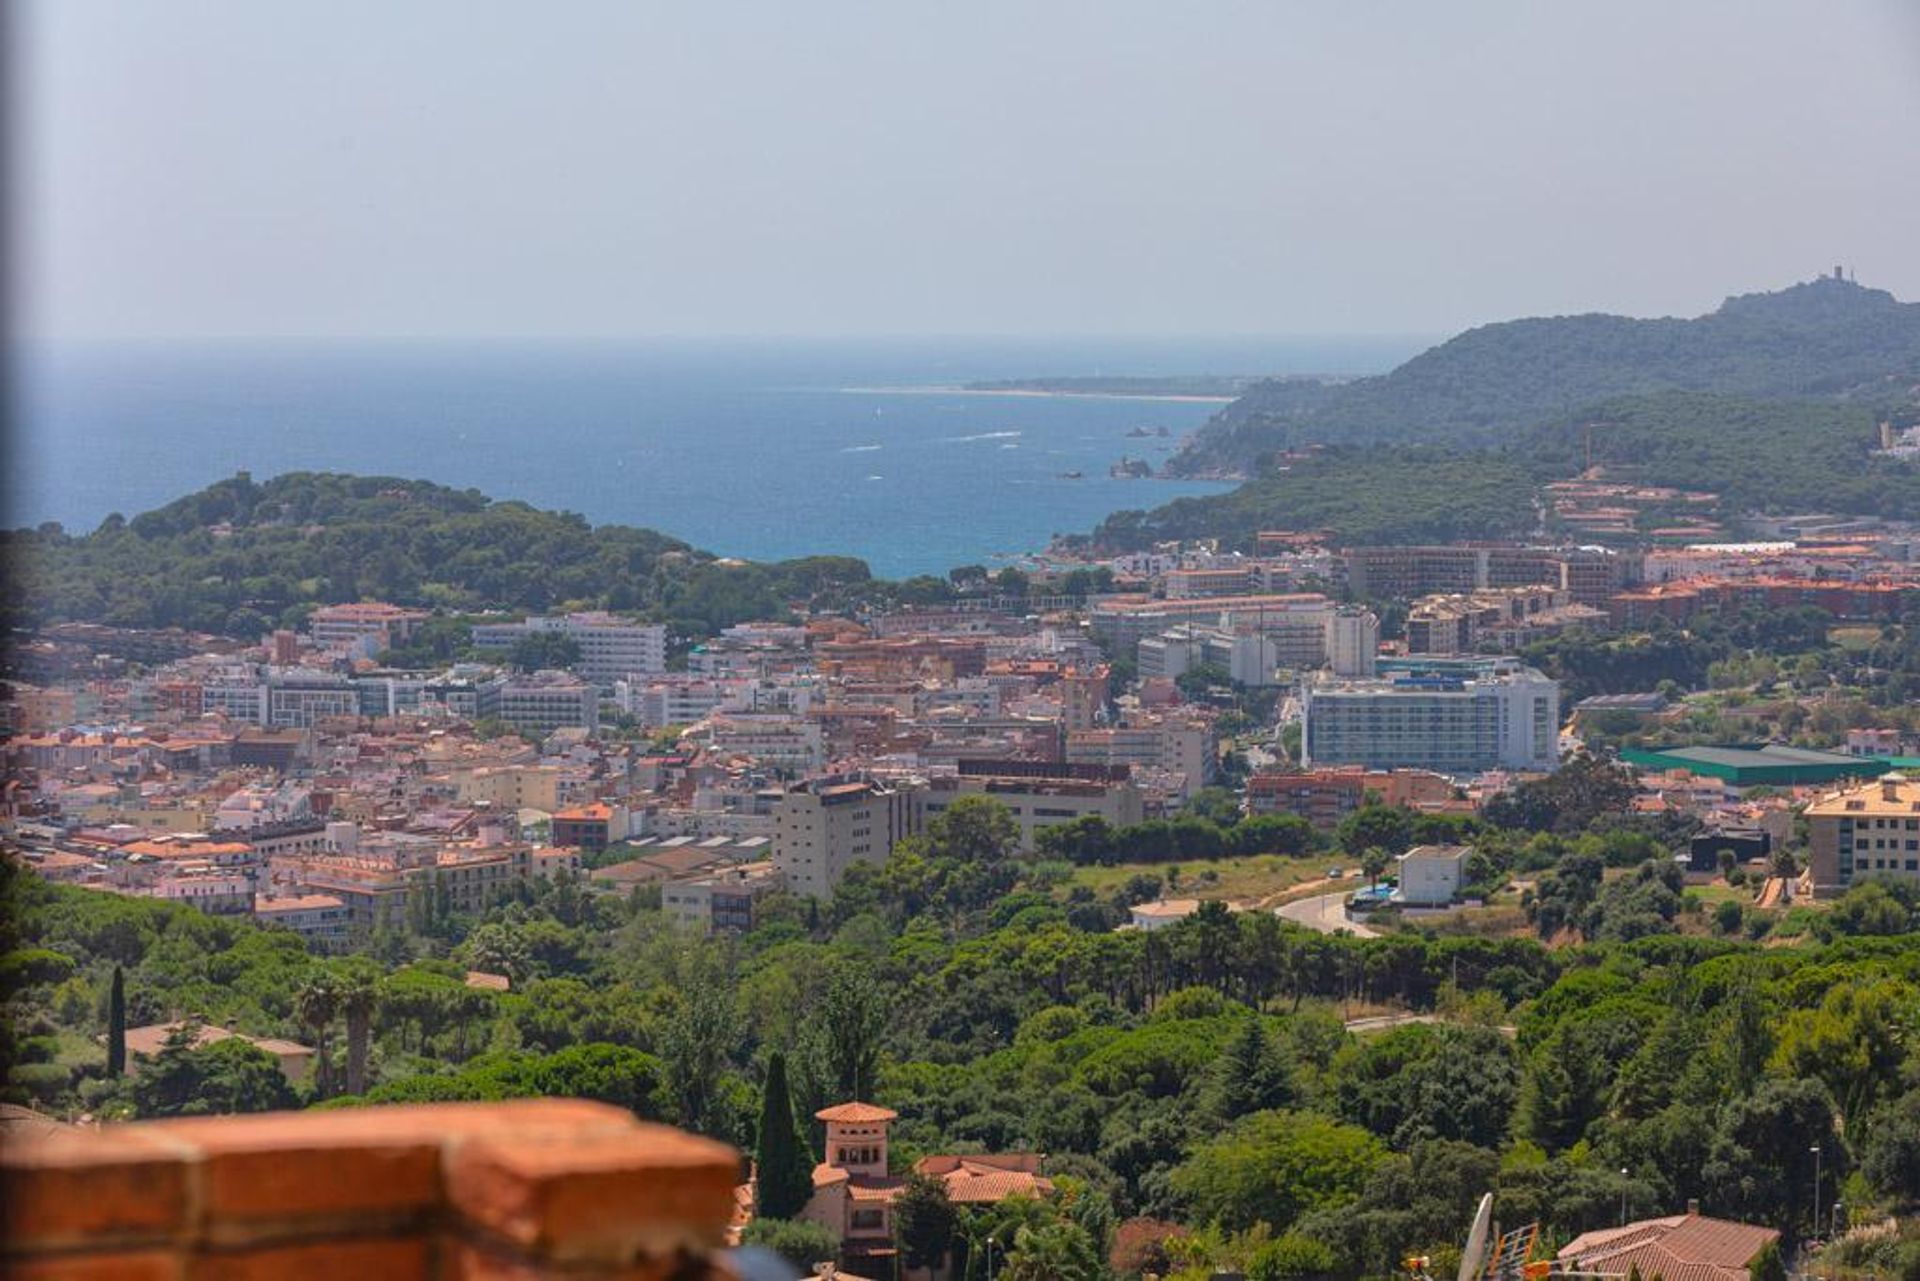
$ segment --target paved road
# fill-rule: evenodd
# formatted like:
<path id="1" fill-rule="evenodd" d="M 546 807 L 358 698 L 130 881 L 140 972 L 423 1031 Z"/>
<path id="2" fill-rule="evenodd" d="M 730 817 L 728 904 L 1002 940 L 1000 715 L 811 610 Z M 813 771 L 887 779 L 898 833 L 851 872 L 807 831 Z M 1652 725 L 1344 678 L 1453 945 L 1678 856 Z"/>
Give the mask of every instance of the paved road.
<path id="1" fill-rule="evenodd" d="M 1344 914 L 1344 903 L 1352 891 L 1343 891 L 1301 899 L 1275 908 L 1276 914 L 1285 919 L 1321 932 L 1331 934 L 1345 929 L 1360 938 L 1378 937 L 1378 933 L 1362 923 L 1349 921 Z"/>

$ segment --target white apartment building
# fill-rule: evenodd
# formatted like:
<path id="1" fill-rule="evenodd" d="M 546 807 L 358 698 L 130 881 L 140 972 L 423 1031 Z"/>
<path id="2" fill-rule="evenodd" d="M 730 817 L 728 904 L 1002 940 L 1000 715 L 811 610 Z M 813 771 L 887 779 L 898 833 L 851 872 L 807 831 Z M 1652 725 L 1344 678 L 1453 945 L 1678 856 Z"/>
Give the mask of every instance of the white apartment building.
<path id="1" fill-rule="evenodd" d="M 1217 736 L 1209 719 L 1161 719 L 1155 718 L 1114 728 L 1070 732 L 1066 740 L 1065 759 L 1071 765 L 1091 765 L 1162 771 L 1185 778 L 1181 796 L 1206 785 L 1212 779 L 1217 762 Z"/>
<path id="2" fill-rule="evenodd" d="M 1095 814 L 1115 826 L 1128 826 L 1144 821 L 1144 806 L 1140 788 L 1118 771 L 1095 766 L 1058 765 L 1023 761 L 962 762 L 962 774 L 937 777 L 912 794 L 916 815 L 916 830 L 964 795 L 985 795 L 1007 807 L 1019 828 L 1021 850 L 1033 851 L 1040 830 Z"/>
<path id="3" fill-rule="evenodd" d="M 370 653 L 395 647 L 410 639 L 416 629 L 431 616 L 427 612 L 407 609 L 379 602 L 363 602 L 323 606 L 313 611 L 308 618 L 309 630 L 315 645 L 323 649 L 342 648 Z"/>
<path id="4" fill-rule="evenodd" d="M 715 679 L 691 673 L 665 673 L 640 680 L 620 680 L 615 683 L 615 700 L 622 710 L 636 718 L 644 728 L 656 729 L 670 725 L 688 725 L 702 720 L 717 710 L 750 710 L 752 682 L 742 679 Z"/>
<path id="5" fill-rule="evenodd" d="M 584 679 L 611 691 L 615 682 L 635 674 L 657 673 L 666 671 L 666 633 L 663 625 L 631 623 L 606 613 L 577 613 L 561 616 L 535 616 L 518 623 L 480 624 L 473 628 L 472 644 L 480 650 L 508 651 L 525 636 L 538 632 L 558 632 L 578 643 L 582 656 L 574 668 Z"/>
<path id="6" fill-rule="evenodd" d="M 824 739 L 818 722 L 788 715 L 716 714 L 710 721 L 710 743 L 715 750 L 749 756 L 767 767 L 800 774 L 819 769 L 825 761 Z"/>
<path id="7" fill-rule="evenodd" d="M 1381 660 L 1377 679 L 1324 679 L 1305 687 L 1302 762 L 1307 765 L 1360 765 L 1371 769 L 1422 768 L 1454 776 L 1471 775 L 1494 769 L 1552 771 L 1559 763 L 1560 694 L 1557 683 L 1514 658 Z"/>
<path id="8" fill-rule="evenodd" d="M 1346 678 L 1369 678 L 1376 674 L 1379 644 L 1379 620 L 1371 611 L 1353 607 L 1343 607 L 1328 615 L 1326 626 L 1326 651 L 1328 665 L 1335 676 Z"/>
<path id="9" fill-rule="evenodd" d="M 1138 597 L 1115 597 L 1094 602 L 1090 611 L 1090 633 L 1121 655 L 1132 655 L 1142 638 L 1160 634 L 1182 623 L 1236 632 L 1249 631 L 1275 636 L 1280 647 L 1279 661 L 1288 666 L 1311 669 L 1324 663 L 1326 620 L 1334 604 L 1324 595 L 1305 593 L 1161 600 Z"/>
<path id="10" fill-rule="evenodd" d="M 596 686 L 563 672 L 543 671 L 526 676 L 509 678 L 498 689 L 496 716 L 510 726 L 536 735 L 545 735 L 562 728 L 581 728 L 592 734 L 597 732 L 599 695 Z"/>
<path id="11" fill-rule="evenodd" d="M 774 863 L 765 861 L 735 866 L 681 880 L 670 881 L 662 887 L 662 906 L 666 914 L 686 925 L 707 933 L 744 932 L 753 929 L 756 904 L 782 887 L 782 877 Z"/>
<path id="12" fill-rule="evenodd" d="M 772 862 L 788 889 L 802 896 L 828 898 L 848 868 L 857 863 L 884 863 L 896 842 L 914 830 L 911 794 L 866 777 L 836 776 L 796 784 L 784 793 L 775 807 Z"/>

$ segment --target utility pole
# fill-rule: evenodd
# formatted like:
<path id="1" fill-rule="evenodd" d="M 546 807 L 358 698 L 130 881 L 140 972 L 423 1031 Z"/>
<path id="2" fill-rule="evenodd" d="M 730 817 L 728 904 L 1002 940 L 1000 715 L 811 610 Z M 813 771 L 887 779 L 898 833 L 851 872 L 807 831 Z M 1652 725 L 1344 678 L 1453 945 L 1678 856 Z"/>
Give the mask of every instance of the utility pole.
<path id="1" fill-rule="evenodd" d="M 1821 1146 L 1815 1145 L 1810 1148 L 1811 1153 L 1815 1158 L 1815 1170 L 1813 1188 L 1813 1212 L 1811 1228 L 1813 1235 L 1817 1237 L 1819 1224 L 1820 1210 Z"/>

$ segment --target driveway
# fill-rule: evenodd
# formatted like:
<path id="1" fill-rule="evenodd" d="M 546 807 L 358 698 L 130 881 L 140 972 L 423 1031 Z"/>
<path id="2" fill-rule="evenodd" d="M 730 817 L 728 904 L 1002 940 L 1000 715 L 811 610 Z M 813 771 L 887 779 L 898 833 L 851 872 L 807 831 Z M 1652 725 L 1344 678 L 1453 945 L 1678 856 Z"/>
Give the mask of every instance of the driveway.
<path id="1" fill-rule="evenodd" d="M 1344 912 L 1344 904 L 1352 891 L 1341 891 L 1297 900 L 1274 909 L 1276 914 L 1282 918 L 1323 933 L 1332 934 L 1344 930 L 1360 938 L 1378 937 L 1378 932 L 1361 923 L 1348 920 Z"/>

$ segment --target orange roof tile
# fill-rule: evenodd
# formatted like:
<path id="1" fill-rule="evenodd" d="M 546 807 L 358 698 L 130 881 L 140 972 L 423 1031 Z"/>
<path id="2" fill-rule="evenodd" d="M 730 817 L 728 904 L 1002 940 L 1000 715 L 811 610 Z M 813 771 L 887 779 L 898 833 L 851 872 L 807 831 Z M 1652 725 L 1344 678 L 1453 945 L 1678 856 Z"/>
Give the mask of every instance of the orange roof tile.
<path id="1" fill-rule="evenodd" d="M 898 1118 L 897 1113 L 882 1106 L 855 1101 L 823 1109 L 815 1113 L 816 1119 L 831 1123 L 864 1123 L 889 1122 Z"/>

